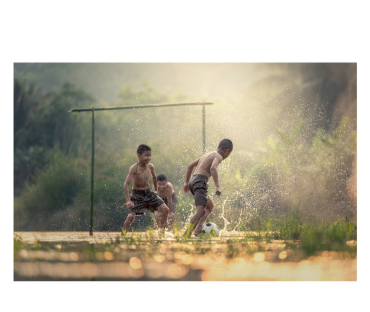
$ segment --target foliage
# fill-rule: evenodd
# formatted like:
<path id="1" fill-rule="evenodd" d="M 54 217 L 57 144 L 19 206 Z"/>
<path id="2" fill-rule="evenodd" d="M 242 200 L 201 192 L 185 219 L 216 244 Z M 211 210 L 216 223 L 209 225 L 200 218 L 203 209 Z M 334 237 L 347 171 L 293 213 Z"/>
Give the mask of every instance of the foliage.
<path id="1" fill-rule="evenodd" d="M 307 139 L 319 128 L 329 131 L 337 127 L 343 116 L 349 117 L 349 124 L 356 128 L 357 110 L 357 63 L 289 63 L 281 64 L 257 64 L 256 67 L 264 74 L 262 78 L 249 85 L 245 93 L 253 93 L 253 100 L 259 103 L 250 113 L 256 114 L 260 111 L 266 112 L 260 116 L 264 122 L 265 129 L 271 132 L 277 125 L 288 124 L 295 121 L 292 116 L 303 116 L 303 132 Z"/>
<path id="2" fill-rule="evenodd" d="M 224 200 L 214 199 L 220 208 L 212 217 L 215 223 L 224 225 L 225 230 L 228 225 L 228 220 L 236 221 L 234 225 L 243 222 L 253 229 L 261 228 L 261 218 L 272 216 L 283 218 L 292 212 L 297 211 L 307 220 L 315 219 L 320 221 L 324 218 L 331 221 L 342 219 L 347 215 L 351 218 L 356 218 L 356 195 L 349 189 L 349 182 L 352 178 L 355 170 L 356 140 L 356 134 L 345 127 L 348 119 L 344 118 L 332 135 L 319 128 L 310 146 L 301 139 L 301 127 L 303 121 L 299 120 L 291 131 L 276 130 L 275 135 L 268 138 L 250 158 L 244 161 L 235 157 L 220 168 Z"/>
<path id="3" fill-rule="evenodd" d="M 309 141 L 303 127 L 306 119 L 298 119 L 292 129 L 276 129 L 274 133 L 253 148 L 245 144 L 244 123 L 228 119 L 230 115 L 225 115 L 223 120 L 214 116 L 216 112 L 228 111 L 230 103 L 224 101 L 209 117 L 212 121 L 207 139 L 210 148 L 214 149 L 221 136 L 227 135 L 229 121 L 240 130 L 241 135 L 236 137 L 234 151 L 219 167 L 222 195 L 219 199 L 213 193 L 213 181 L 209 185 L 209 192 L 215 204 L 215 208 L 209 220 L 228 230 L 245 226 L 252 230 L 261 230 L 265 225 L 263 220 L 273 218 L 284 220 L 292 213 L 299 212 L 304 221 L 343 220 L 346 214 L 352 219 L 356 219 L 356 196 L 347 185 L 354 179 L 356 150 L 356 132 L 352 132 L 345 117 L 333 132 L 317 129 Z M 15 147 L 14 160 L 15 190 L 14 213 L 16 230 L 87 230 L 89 225 L 90 191 L 91 114 L 67 113 L 71 107 L 85 107 L 95 102 L 92 96 L 68 83 L 58 92 L 41 95 L 37 88 L 15 79 Z M 119 231 L 128 213 L 124 205 L 127 200 L 123 193 L 123 186 L 129 167 L 137 162 L 136 149 L 138 144 L 145 143 L 152 147 L 153 154 L 152 161 L 155 166 L 156 174 L 165 173 L 174 186 L 179 198 L 176 220 L 179 229 L 184 229 L 195 209 L 192 196 L 183 194 L 182 189 L 187 164 L 201 156 L 201 117 L 199 107 L 161 109 L 128 110 L 121 113 L 101 112 L 95 116 L 95 172 L 94 195 L 94 229 L 100 231 Z M 177 98 L 176 94 L 161 94 L 147 84 L 143 89 L 136 91 L 129 87 L 124 87 L 119 94 L 120 105 L 133 105 L 150 101 L 170 101 Z M 148 213 L 134 221 L 133 229 L 140 230 L 155 226 L 151 215 Z M 297 227 L 281 231 L 295 232 Z M 244 118 L 245 111 L 241 109 L 240 118 Z"/>
<path id="4" fill-rule="evenodd" d="M 61 88 L 60 92 L 52 92 L 45 95 L 41 96 L 39 90 L 35 88 L 31 83 L 28 87 L 25 81 L 21 82 L 15 79 L 14 84 L 14 159 L 15 191 L 19 193 L 25 182 L 35 182 L 35 174 L 37 170 L 44 170 L 48 167 L 50 160 L 55 152 L 61 151 L 64 155 L 82 156 L 81 152 L 85 147 L 82 141 L 86 127 L 85 119 L 79 122 L 79 116 L 67 114 L 67 111 L 72 107 L 86 106 L 92 103 L 92 97 L 80 89 L 76 89 L 72 84 L 67 83 Z"/>
<path id="5" fill-rule="evenodd" d="M 54 215 L 72 203 L 74 197 L 86 188 L 86 181 L 87 174 L 86 167 L 80 166 L 76 160 L 70 157 L 63 156 L 58 151 L 52 158 L 47 170 L 38 172 L 35 183 L 31 184 L 26 183 L 21 196 L 15 198 L 14 206 L 15 210 L 15 228 L 21 227 L 28 223 L 31 229 L 45 230 L 50 228 L 47 221 L 50 216 Z"/>

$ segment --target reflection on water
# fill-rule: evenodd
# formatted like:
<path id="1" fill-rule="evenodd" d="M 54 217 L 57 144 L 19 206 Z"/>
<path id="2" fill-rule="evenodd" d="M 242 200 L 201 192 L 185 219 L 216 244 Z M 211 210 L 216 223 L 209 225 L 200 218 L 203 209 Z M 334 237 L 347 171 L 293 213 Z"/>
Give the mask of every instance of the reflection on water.
<path id="1" fill-rule="evenodd" d="M 236 258 L 230 261 L 226 265 L 223 263 L 215 263 L 209 268 L 202 273 L 201 278 L 204 281 L 238 281 L 249 280 L 260 281 L 265 280 L 274 281 L 357 281 L 357 259 L 349 260 L 335 260 L 320 256 L 313 257 L 308 260 L 303 260 L 297 263 L 293 262 L 272 263 L 261 260 L 264 257 L 258 257 L 257 261 L 243 258 Z"/>
<path id="2" fill-rule="evenodd" d="M 84 232 L 16 232 L 17 237 L 22 237 L 19 249 L 15 247 L 14 270 L 15 280 L 170 280 L 219 281 L 260 281 L 264 280 L 289 281 L 357 281 L 357 256 L 348 252 L 321 251 L 312 256 L 307 256 L 298 248 L 291 248 L 289 243 L 282 241 L 262 242 L 254 241 L 246 242 L 239 232 L 229 233 L 215 239 L 193 240 L 149 238 L 143 233 L 130 233 L 127 238 L 121 239 L 114 233 L 96 233 L 93 237 Z M 349 241 L 347 245 L 353 246 L 357 242 Z"/>
<path id="3" fill-rule="evenodd" d="M 101 243 L 108 242 L 115 239 L 115 238 L 122 233 L 118 232 L 94 232 L 94 235 L 92 236 L 87 232 L 79 232 L 14 232 L 14 234 L 22 238 L 23 241 L 31 243 L 36 241 L 51 242 L 78 242 Z M 247 232 L 229 231 L 220 230 L 220 238 L 215 238 L 218 239 L 230 237 L 238 237 L 245 236 Z M 143 232 L 127 232 L 127 237 L 140 237 L 144 238 L 149 233 Z M 166 232 L 165 240 L 169 240 L 173 239 L 173 233 Z M 158 238 L 158 231 L 153 231 L 152 235 L 154 238 Z M 251 231 L 247 234 L 256 235 L 259 233 Z"/>
<path id="4" fill-rule="evenodd" d="M 335 260 L 322 257 L 301 261 L 297 263 L 292 262 L 280 263 L 272 263 L 265 261 L 256 261 L 252 258 L 236 258 L 229 260 L 217 255 L 214 259 L 198 256 L 187 256 L 173 263 L 167 262 L 147 261 L 142 265 L 139 259 L 127 263 L 123 262 L 97 263 L 90 262 L 72 263 L 73 260 L 66 263 L 58 262 L 16 262 L 13 269 L 20 280 L 22 277 L 33 278 L 74 279 L 139 279 L 147 277 L 143 280 L 158 279 L 181 279 L 191 271 L 196 272 L 202 271 L 201 276 L 201 281 L 253 281 L 272 280 L 281 281 L 357 281 L 357 259 L 349 260 Z M 192 280 L 191 275 L 182 280 Z"/>
<path id="5" fill-rule="evenodd" d="M 23 241 L 31 243 L 36 241 L 51 242 L 81 242 L 98 243 L 96 242 L 102 243 L 110 241 L 116 237 L 116 236 L 122 234 L 119 232 L 95 232 L 92 237 L 88 232 L 14 232 L 14 234 L 22 238 Z M 56 248 L 60 249 L 61 245 L 57 243 Z M 133 235 L 133 233 L 128 233 L 127 236 Z"/>

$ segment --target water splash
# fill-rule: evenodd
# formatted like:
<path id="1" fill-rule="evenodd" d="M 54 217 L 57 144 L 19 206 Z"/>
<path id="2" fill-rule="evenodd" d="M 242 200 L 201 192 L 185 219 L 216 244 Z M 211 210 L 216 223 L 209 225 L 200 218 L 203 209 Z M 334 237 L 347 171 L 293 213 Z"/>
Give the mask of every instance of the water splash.
<path id="1" fill-rule="evenodd" d="M 185 225 L 184 223 L 183 226 L 187 226 L 190 222 L 191 217 L 194 215 L 195 210 L 195 206 L 190 203 L 189 202 L 190 207 L 191 207 L 189 211 L 188 210 L 188 214 L 185 221 Z"/>
<path id="2" fill-rule="evenodd" d="M 222 206 L 221 211 L 221 216 L 224 221 L 224 228 L 221 230 L 226 230 L 227 225 L 231 223 L 226 219 L 224 212 L 225 214 L 225 205 L 228 200 L 228 197 L 226 197 L 226 198 L 223 202 L 221 208 Z"/>

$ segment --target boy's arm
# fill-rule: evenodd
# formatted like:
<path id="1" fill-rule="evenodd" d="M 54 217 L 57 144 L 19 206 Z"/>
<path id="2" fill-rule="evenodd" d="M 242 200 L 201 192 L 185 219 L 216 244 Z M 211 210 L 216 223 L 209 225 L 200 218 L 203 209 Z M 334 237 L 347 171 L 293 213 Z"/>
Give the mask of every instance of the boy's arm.
<path id="1" fill-rule="evenodd" d="M 172 198 L 173 188 L 172 184 L 168 183 L 167 194 L 166 193 L 167 199 L 167 201 L 168 205 L 167 205 L 169 209 L 169 213 L 172 213 L 173 211 L 172 202 Z"/>
<path id="2" fill-rule="evenodd" d="M 185 180 L 184 187 L 183 189 L 185 193 L 187 193 L 189 192 L 189 188 L 188 185 L 191 175 L 193 168 L 197 166 L 200 160 L 200 158 L 196 160 L 189 164 L 187 170 Z"/>
<path id="3" fill-rule="evenodd" d="M 210 169 L 211 175 L 213 178 L 215 184 L 216 190 L 216 195 L 219 196 L 221 195 L 221 193 L 219 185 L 218 176 L 217 168 L 219 164 L 222 160 L 222 156 L 221 158 L 217 157 L 215 157 L 213 161 Z"/>
<path id="4" fill-rule="evenodd" d="M 129 209 L 134 207 L 134 206 L 133 202 L 130 200 L 129 191 L 129 184 L 130 184 L 133 177 L 134 171 L 134 166 L 132 166 L 129 170 L 129 172 L 126 178 L 124 185 L 124 192 L 126 200 L 128 210 Z"/>
<path id="5" fill-rule="evenodd" d="M 157 180 L 155 172 L 154 166 L 153 164 L 149 164 L 150 171 L 151 171 L 153 186 L 154 189 L 157 193 Z"/>

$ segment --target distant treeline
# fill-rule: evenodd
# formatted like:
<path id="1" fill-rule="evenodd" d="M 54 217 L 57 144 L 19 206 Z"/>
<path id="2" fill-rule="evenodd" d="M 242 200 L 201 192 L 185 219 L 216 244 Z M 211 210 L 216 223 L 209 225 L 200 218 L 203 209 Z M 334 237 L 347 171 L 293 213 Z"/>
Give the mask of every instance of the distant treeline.
<path id="1" fill-rule="evenodd" d="M 316 126 L 328 130 L 336 119 L 338 124 L 342 116 L 347 116 L 351 125 L 356 125 L 351 121 L 356 118 L 357 78 L 357 63 L 287 63 L 225 64 L 219 63 L 175 64 L 108 63 L 14 63 L 14 78 L 31 82 L 38 86 L 42 86 L 42 92 L 58 92 L 67 80 L 94 96 L 95 101 L 103 100 L 107 103 L 112 103 L 123 99 L 120 95 L 121 85 L 128 85 L 136 89 L 140 87 L 141 81 L 153 81 L 159 90 L 164 90 L 169 81 L 176 80 L 181 86 L 183 81 L 182 91 L 191 88 L 194 75 L 203 74 L 202 78 L 208 75 L 229 79 L 231 83 L 241 87 L 239 94 L 243 94 L 243 101 L 258 103 L 260 113 L 262 108 L 270 108 L 270 114 L 274 114 L 277 118 L 287 116 L 288 110 L 292 114 L 298 113 L 304 104 L 305 109 L 301 111 L 304 117 L 316 119 Z M 130 102 L 138 104 L 143 103 L 141 98 L 132 98 Z M 223 95 L 221 83 L 219 93 Z"/>

